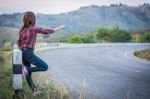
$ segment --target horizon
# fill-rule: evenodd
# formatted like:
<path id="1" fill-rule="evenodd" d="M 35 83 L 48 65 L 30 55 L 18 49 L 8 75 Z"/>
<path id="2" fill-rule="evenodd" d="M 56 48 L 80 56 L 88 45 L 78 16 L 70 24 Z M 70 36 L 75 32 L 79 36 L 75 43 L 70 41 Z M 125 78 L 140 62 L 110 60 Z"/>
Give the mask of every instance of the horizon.
<path id="1" fill-rule="evenodd" d="M 106 0 L 108 1 L 100 0 L 102 1 L 96 0 L 86 0 L 82 1 L 76 0 L 72 0 L 71 2 L 67 0 L 62 0 L 62 1 L 58 3 L 58 1 L 48 0 L 40 1 L 42 0 L 36 0 L 37 2 L 29 0 L 18 0 L 13 0 L 14 2 L 10 4 L 7 3 L 8 0 L 0 0 L 2 3 L 0 5 L 0 14 L 8 14 L 19 13 L 23 13 L 27 11 L 32 11 L 36 13 L 45 14 L 57 14 L 66 13 L 80 9 L 82 7 L 93 6 L 91 5 L 100 6 L 110 6 L 112 4 L 117 4 L 117 5 L 121 3 L 122 4 L 133 7 L 137 7 L 144 4 L 150 4 L 150 1 L 148 0 L 136 1 L 138 0 L 115 0 L 117 1 L 111 0 Z M 29 3 L 28 1 L 29 1 L 31 2 Z M 67 5 L 69 6 L 66 6 Z"/>

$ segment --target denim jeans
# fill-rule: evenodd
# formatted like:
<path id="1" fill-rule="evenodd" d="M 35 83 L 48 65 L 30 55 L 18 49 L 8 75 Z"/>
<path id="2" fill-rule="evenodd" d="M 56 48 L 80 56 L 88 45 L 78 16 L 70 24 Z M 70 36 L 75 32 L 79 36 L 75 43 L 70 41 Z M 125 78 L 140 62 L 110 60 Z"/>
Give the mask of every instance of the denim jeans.
<path id="1" fill-rule="evenodd" d="M 25 48 L 23 49 L 22 50 L 22 57 L 23 65 L 27 67 L 28 73 L 28 75 L 26 75 L 26 79 L 29 86 L 32 90 L 33 92 L 35 88 L 36 88 L 33 82 L 32 77 L 32 72 L 45 71 L 48 69 L 48 66 L 45 62 L 35 55 L 33 49 L 29 48 Z M 31 67 L 31 64 L 35 65 L 35 67 Z"/>

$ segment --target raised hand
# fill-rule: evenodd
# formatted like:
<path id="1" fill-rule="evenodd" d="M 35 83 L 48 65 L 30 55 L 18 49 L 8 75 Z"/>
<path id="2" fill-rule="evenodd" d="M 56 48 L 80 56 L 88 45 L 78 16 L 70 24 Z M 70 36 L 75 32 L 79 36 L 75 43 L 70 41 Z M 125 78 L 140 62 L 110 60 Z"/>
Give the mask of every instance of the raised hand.
<path id="1" fill-rule="evenodd" d="M 62 30 L 66 27 L 63 25 L 61 25 L 55 28 L 54 29 L 55 32 L 61 30 Z"/>

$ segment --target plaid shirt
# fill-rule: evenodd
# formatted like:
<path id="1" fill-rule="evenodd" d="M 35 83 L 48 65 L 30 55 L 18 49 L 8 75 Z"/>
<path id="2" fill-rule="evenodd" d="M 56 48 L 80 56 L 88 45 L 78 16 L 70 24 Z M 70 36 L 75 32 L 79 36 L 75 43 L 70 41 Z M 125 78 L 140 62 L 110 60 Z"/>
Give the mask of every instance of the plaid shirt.
<path id="1" fill-rule="evenodd" d="M 39 27 L 34 26 L 27 28 L 23 29 L 21 28 L 19 32 L 19 38 L 17 42 L 18 46 L 21 48 L 33 48 L 34 50 L 36 39 L 36 35 L 39 33 L 46 34 L 50 34 L 54 32 L 54 30 L 52 29 L 46 29 Z"/>

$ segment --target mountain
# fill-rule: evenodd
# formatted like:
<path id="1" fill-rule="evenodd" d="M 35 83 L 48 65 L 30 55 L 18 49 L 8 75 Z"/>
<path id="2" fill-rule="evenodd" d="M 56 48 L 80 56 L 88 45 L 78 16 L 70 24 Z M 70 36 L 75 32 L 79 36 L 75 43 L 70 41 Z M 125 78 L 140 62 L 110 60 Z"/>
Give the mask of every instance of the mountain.
<path id="1" fill-rule="evenodd" d="M 14 28 L 6 27 L 8 28 L 0 27 L 0 49 L 5 42 L 9 42 L 16 43 L 16 41 L 18 37 L 18 31 L 20 31 L 16 28 Z"/>
<path id="2" fill-rule="evenodd" d="M 81 7 L 80 9 L 66 13 L 56 14 L 42 14 L 38 13 L 37 16 L 37 24 L 41 26 L 48 27 L 54 27 L 59 25 L 62 24 L 66 25 L 65 33 L 76 33 L 93 32 L 98 27 L 113 27 L 118 26 L 121 28 L 134 31 L 149 29 L 150 29 L 150 4 L 144 4 L 137 7 L 128 6 L 123 4 L 113 4 L 109 6 L 97 6 L 93 5 L 84 7 Z M 1 14 L 0 17 L 0 27 L 13 27 L 17 28 L 21 26 L 22 22 L 23 13 L 14 13 L 12 14 Z"/>

